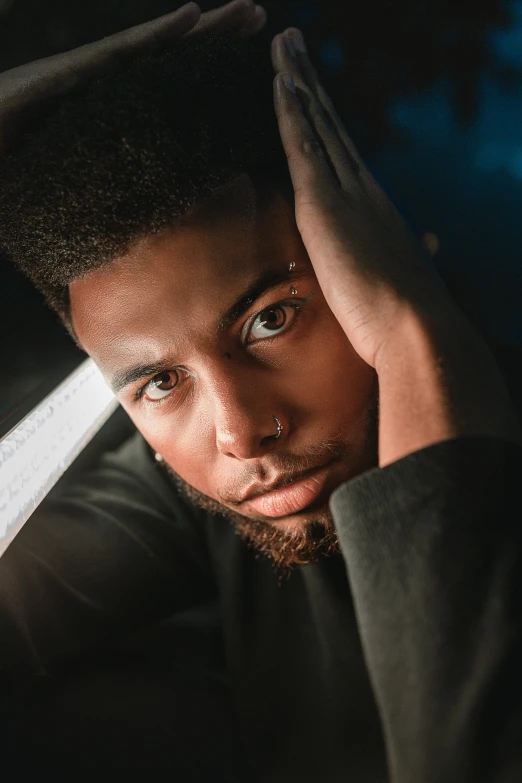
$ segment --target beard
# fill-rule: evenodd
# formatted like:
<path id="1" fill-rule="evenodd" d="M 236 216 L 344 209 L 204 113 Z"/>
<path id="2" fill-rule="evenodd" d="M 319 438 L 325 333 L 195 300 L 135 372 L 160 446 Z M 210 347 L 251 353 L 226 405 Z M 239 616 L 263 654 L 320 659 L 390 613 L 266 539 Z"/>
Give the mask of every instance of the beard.
<path id="1" fill-rule="evenodd" d="M 266 556 L 279 574 L 279 582 L 289 578 L 295 568 L 317 562 L 325 557 L 342 556 L 339 539 L 329 506 L 310 513 L 310 517 L 297 524 L 286 527 L 282 524 L 243 515 L 202 493 L 183 480 L 162 458 L 157 464 L 180 494 L 194 506 L 212 514 L 224 518 L 230 522 L 236 534 L 252 549 L 256 550 L 256 557 Z M 364 428 L 364 446 L 358 460 L 358 470 L 350 473 L 350 478 L 378 465 L 378 440 L 379 406 L 378 384 L 376 375 L 374 386 L 368 402 Z M 349 450 L 347 442 L 339 437 L 323 442 L 313 449 L 314 455 L 329 454 L 339 459 L 345 456 Z"/>

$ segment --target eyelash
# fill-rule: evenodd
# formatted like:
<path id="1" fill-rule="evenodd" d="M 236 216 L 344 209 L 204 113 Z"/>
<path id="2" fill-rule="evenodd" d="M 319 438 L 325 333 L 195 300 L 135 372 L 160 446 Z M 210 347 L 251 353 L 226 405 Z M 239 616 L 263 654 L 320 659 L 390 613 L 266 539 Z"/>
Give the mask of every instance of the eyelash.
<path id="1" fill-rule="evenodd" d="M 289 307 L 295 310 L 296 312 L 294 319 L 289 327 L 282 332 L 282 334 L 286 334 L 290 332 L 304 309 L 301 305 L 307 301 L 310 297 L 306 299 L 291 299 L 283 300 L 260 310 L 249 319 L 241 331 L 241 334 L 245 333 L 247 337 L 253 325 L 261 313 L 265 312 L 268 310 L 274 310 L 281 308 Z M 246 345 L 251 345 L 256 343 L 254 342 L 263 342 L 271 338 L 264 337 L 266 338 L 249 343 L 245 340 L 243 344 Z M 273 336 L 278 337 L 279 333 Z"/>
<path id="2" fill-rule="evenodd" d="M 307 308 L 303 306 L 314 296 L 315 290 L 310 295 L 304 299 L 291 299 L 283 300 L 263 308 L 253 315 L 241 330 L 247 333 L 259 315 L 267 310 L 285 307 L 291 307 L 296 311 L 295 316 L 290 326 L 282 334 L 288 334 L 294 327 L 302 314 Z M 155 407 L 165 402 L 171 395 L 169 394 L 164 397 L 157 400 L 149 400 L 144 395 L 146 388 L 157 375 L 147 381 L 135 394 L 135 400 L 142 400 L 143 404 L 151 405 Z M 272 338 L 265 338 L 255 342 L 263 342 Z M 275 338 L 280 335 L 274 335 Z M 172 391 L 175 391 L 175 387 Z M 248 343 L 243 344 L 248 345 Z"/>

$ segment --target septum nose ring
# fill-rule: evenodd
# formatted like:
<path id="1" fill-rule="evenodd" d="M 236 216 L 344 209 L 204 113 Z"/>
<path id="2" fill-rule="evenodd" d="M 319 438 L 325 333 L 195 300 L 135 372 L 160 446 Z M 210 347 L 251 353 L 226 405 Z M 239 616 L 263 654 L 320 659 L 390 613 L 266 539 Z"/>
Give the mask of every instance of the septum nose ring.
<path id="1" fill-rule="evenodd" d="M 274 420 L 276 421 L 277 427 L 277 433 L 271 437 L 275 439 L 279 438 L 283 430 L 283 427 L 281 423 L 277 417 L 273 415 Z"/>

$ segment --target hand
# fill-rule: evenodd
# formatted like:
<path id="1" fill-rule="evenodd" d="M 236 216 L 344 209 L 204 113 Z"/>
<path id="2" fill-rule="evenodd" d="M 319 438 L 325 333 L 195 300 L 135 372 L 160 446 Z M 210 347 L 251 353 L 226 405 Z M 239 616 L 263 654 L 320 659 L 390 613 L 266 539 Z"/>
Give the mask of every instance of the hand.
<path id="1" fill-rule="evenodd" d="M 13 69 L 0 74 L 0 158 L 8 152 L 10 146 L 27 124 L 40 112 L 47 109 L 63 96 L 85 81 L 122 66 L 127 61 L 141 54 L 184 37 L 200 34 L 209 30 L 233 32 L 242 37 L 254 36 L 264 25 L 267 18 L 264 9 L 250 0 L 235 0 L 226 5 L 202 14 L 197 4 L 192 2 L 171 13 L 71 51 L 42 59 Z"/>
<path id="2" fill-rule="evenodd" d="M 455 306 L 442 281 L 430 267 L 427 252 L 416 239 L 398 212 L 368 171 L 322 86 L 303 46 L 299 47 L 302 37 L 296 28 L 289 28 L 285 33 L 275 37 L 272 46 L 272 62 L 277 75 L 274 81 L 276 114 L 295 192 L 296 222 L 325 298 L 357 353 L 371 366 L 377 368 L 380 354 L 401 324 L 410 314 L 443 309 L 446 313 Z M 296 91 L 295 95 L 284 83 L 281 75 L 293 75 Z M 288 39 L 294 46 L 294 57 L 290 53 L 285 43 Z"/>

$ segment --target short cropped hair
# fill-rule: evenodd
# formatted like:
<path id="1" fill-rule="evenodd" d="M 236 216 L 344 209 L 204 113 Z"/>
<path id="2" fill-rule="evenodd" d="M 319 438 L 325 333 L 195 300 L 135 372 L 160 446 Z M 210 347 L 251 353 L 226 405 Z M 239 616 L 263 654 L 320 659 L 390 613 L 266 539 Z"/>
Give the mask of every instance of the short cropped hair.
<path id="1" fill-rule="evenodd" d="M 0 170 L 0 251 L 26 274 L 56 312 L 77 342 L 71 322 L 68 283 L 128 252 L 136 241 L 170 227 L 199 201 L 243 173 L 267 178 L 288 191 L 290 179 L 273 106 L 273 75 L 267 43 L 208 34 L 200 38 L 188 38 L 167 50 L 137 59 L 123 70 L 96 80 L 67 99 L 19 142 Z"/>

